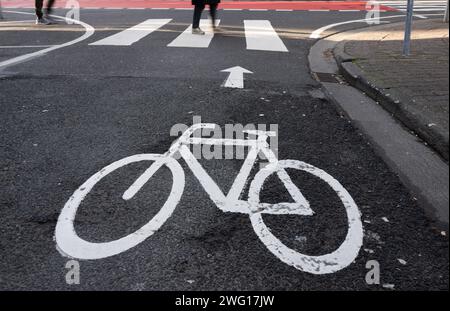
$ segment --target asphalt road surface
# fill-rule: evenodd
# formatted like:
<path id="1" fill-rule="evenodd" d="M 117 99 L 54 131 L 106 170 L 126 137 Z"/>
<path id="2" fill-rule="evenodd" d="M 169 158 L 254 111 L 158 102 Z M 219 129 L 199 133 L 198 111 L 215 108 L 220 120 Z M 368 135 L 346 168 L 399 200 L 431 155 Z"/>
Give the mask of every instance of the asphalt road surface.
<path id="1" fill-rule="evenodd" d="M 0 231 L 0 289 L 9 290 L 375 290 L 448 289 L 448 237 L 435 229 L 398 178 L 376 154 L 364 136 L 321 95 L 318 84 L 310 75 L 307 56 L 315 40 L 308 38 L 314 30 L 329 24 L 364 18 L 365 12 L 257 11 L 219 11 L 222 29 L 204 48 L 168 46 L 194 44 L 188 40 L 175 41 L 190 24 L 192 11 L 174 10 L 81 10 L 81 20 L 96 29 L 94 33 L 83 41 L 2 67 L 1 62 L 71 41 L 85 34 L 85 26 L 61 24 L 47 27 L 33 26 L 27 8 L 4 11 L 7 22 L 0 27 Z M 224 128 L 226 124 L 274 124 L 279 128 L 278 148 L 279 158 L 300 160 L 321 168 L 338 180 L 352 196 L 360 210 L 364 229 L 363 246 L 354 262 L 336 273 L 319 275 L 303 272 L 282 262 L 270 252 L 254 232 L 247 214 L 223 213 L 211 200 L 184 161 L 180 160 L 186 175 L 184 194 L 174 213 L 156 233 L 135 247 L 109 258 L 80 261 L 80 285 L 67 285 L 66 278 L 68 259 L 57 250 L 54 238 L 55 227 L 61 210 L 74 192 L 91 176 L 113 162 L 137 154 L 166 152 L 176 138 L 169 134 L 175 124 L 192 125 L 194 116 L 201 116 L 203 122 L 215 123 Z M 101 181 L 80 205 L 74 226 L 80 237 L 90 242 L 105 242 L 118 239 L 134 232 L 155 216 L 170 194 L 173 179 L 167 167 L 160 169 L 131 201 L 121 200 L 122 194 L 151 163 L 147 161 L 122 167 Z M 293 170 L 288 173 L 312 206 L 314 216 L 282 215 L 263 215 L 264 220 L 273 234 L 294 250 L 309 255 L 327 254 L 338 248 L 345 238 L 348 227 L 344 208 L 338 197 L 325 182 L 309 174 Z M 200 160 L 216 182 L 226 193 L 239 172 L 243 160 Z M 263 50 L 248 50 L 246 43 L 251 34 L 245 32 L 244 21 L 269 21 L 276 34 L 262 39 Z M 133 43 L 114 35 L 150 19 L 171 20 Z M 286 201 L 287 193 L 278 179 L 268 179 L 260 198 L 267 203 Z M 244 89 L 222 87 L 229 74 L 221 71 L 238 65 L 252 72 L 245 75 Z M 379 262 L 381 283 L 377 285 L 366 284 L 367 264 L 371 259 Z M 327 30 L 327 34 L 363 25 L 347 24 Z M 386 12 L 382 16 L 398 15 L 400 12 Z M 54 13 L 65 17 L 65 11 L 59 10 Z"/>

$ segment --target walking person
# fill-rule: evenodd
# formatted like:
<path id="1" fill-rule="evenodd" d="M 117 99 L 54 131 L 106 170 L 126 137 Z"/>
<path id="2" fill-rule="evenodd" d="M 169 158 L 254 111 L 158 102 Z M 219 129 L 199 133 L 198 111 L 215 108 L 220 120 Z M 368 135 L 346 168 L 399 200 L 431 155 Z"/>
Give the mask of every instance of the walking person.
<path id="1" fill-rule="evenodd" d="M 214 30 L 217 30 L 216 20 L 217 14 L 217 8 L 220 2 L 220 0 L 192 0 L 192 5 L 194 5 L 195 6 L 194 11 L 193 23 L 192 32 L 193 34 L 204 35 L 205 33 L 200 27 L 200 21 L 202 13 L 204 10 L 206 5 L 209 5 L 210 9 L 210 13 L 212 21 L 212 25 Z"/>
<path id="2" fill-rule="evenodd" d="M 52 10 L 55 0 L 48 0 L 47 2 L 47 6 L 45 9 L 45 17 L 44 15 L 43 8 L 44 4 L 44 0 L 35 0 L 35 7 L 37 19 L 36 20 L 36 24 L 41 25 L 46 25 L 55 24 L 56 22 L 50 15 L 52 11 Z"/>

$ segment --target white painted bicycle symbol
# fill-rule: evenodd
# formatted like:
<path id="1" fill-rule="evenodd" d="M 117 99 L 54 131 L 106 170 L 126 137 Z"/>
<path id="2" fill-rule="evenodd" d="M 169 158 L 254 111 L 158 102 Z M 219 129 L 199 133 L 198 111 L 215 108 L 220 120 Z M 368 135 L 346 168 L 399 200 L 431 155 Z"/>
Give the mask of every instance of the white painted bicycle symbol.
<path id="1" fill-rule="evenodd" d="M 185 184 L 185 175 L 182 167 L 174 157 L 179 153 L 214 203 L 224 212 L 248 214 L 254 231 L 271 253 L 285 263 L 299 270 L 314 274 L 334 273 L 350 265 L 356 258 L 362 245 L 363 231 L 360 213 L 356 204 L 345 188 L 335 179 L 324 171 L 306 163 L 294 160 L 278 160 L 266 140 L 277 133 L 262 131 L 246 131 L 247 134 L 256 135 L 257 139 L 220 139 L 191 137 L 194 132 L 201 129 L 214 129 L 216 125 L 203 123 L 192 126 L 177 140 L 165 154 L 140 154 L 122 159 L 104 168 L 90 178 L 76 190 L 64 207 L 59 217 L 55 232 L 56 243 L 60 250 L 70 257 L 85 260 L 101 259 L 119 254 L 136 246 L 154 234 L 170 217 L 181 199 Z M 108 175 L 124 166 L 143 161 L 152 161 L 153 163 L 124 193 L 122 197 L 126 201 L 133 198 L 161 167 L 166 166 L 172 172 L 173 184 L 169 197 L 159 212 L 146 224 L 135 232 L 117 240 L 103 243 L 93 243 L 82 239 L 75 233 L 74 222 L 78 207 L 96 184 Z M 310 173 L 327 183 L 337 194 L 345 208 L 348 222 L 348 231 L 345 239 L 338 249 L 329 254 L 318 256 L 304 255 L 284 245 L 270 230 L 263 221 L 263 214 L 282 215 L 295 215 L 310 216 L 314 214 L 309 203 L 287 173 L 286 169 L 293 169 Z M 245 146 L 249 148 L 249 153 L 228 194 L 224 194 L 191 152 L 189 145 L 222 145 Z M 260 202 L 260 193 L 265 181 L 274 173 L 278 176 L 293 199 L 293 203 L 268 204 Z M 269 164 L 258 172 L 250 185 L 247 201 L 239 200 L 260 154 L 264 154 Z"/>

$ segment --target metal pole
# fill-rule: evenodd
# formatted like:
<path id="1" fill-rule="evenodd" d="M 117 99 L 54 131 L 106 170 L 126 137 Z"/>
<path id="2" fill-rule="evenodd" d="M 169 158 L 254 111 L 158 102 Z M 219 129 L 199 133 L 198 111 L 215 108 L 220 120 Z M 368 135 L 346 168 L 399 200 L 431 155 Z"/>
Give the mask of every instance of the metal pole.
<path id="1" fill-rule="evenodd" d="M 411 37 L 412 27 L 412 23 L 414 7 L 414 0 L 408 0 L 407 10 L 406 19 L 405 30 L 403 46 L 403 56 L 409 56 L 410 54 Z"/>
<path id="2" fill-rule="evenodd" d="M 444 18 L 444 22 L 447 23 L 449 23 L 449 2 L 450 0 L 448 0 L 447 3 L 446 10 Z"/>

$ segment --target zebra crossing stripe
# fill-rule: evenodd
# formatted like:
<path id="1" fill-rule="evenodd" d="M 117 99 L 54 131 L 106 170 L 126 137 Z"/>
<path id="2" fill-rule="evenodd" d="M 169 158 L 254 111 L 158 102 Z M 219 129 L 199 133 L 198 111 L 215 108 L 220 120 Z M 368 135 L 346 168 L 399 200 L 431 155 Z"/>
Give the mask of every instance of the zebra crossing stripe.
<path id="1" fill-rule="evenodd" d="M 247 46 L 248 50 L 274 51 L 281 52 L 288 52 L 288 50 L 268 20 L 244 20 L 245 33 Z"/>
<path id="2" fill-rule="evenodd" d="M 145 37 L 168 23 L 173 19 L 149 19 L 137 25 L 118 33 L 96 42 L 89 44 L 95 46 L 129 46 Z"/>
<path id="3" fill-rule="evenodd" d="M 287 48 L 273 27 L 269 20 L 244 20 L 244 24 L 246 41 L 246 46 L 248 50 L 285 52 L 289 52 Z M 137 25 L 90 44 L 88 45 L 97 46 L 130 46 L 172 21 L 172 19 L 149 19 Z M 200 27 L 205 31 L 205 35 L 196 35 L 192 34 L 192 26 L 190 26 L 170 43 L 166 46 L 171 47 L 198 48 L 208 48 L 214 37 L 214 33 L 210 19 L 204 19 L 200 21 Z M 220 25 L 220 20 L 218 20 L 216 25 Z"/>
<path id="4" fill-rule="evenodd" d="M 200 48 L 208 48 L 214 36 L 214 32 L 212 28 L 211 21 L 207 19 L 200 20 L 200 28 L 205 31 L 205 35 L 198 35 L 192 34 L 192 26 L 190 26 L 180 35 L 173 41 L 167 47 L 177 47 Z M 218 25 L 220 24 L 220 20 L 217 20 L 216 23 Z"/>

